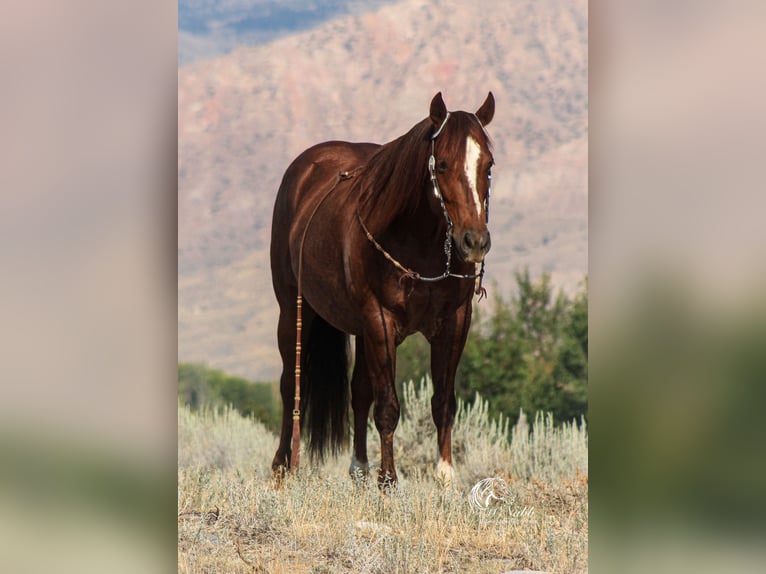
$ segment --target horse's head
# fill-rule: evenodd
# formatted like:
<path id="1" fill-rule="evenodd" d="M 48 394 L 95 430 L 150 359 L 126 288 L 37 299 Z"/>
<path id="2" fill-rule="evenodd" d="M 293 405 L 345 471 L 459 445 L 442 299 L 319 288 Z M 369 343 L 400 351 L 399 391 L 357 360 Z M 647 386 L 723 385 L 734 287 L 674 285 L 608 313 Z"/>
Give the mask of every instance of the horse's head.
<path id="1" fill-rule="evenodd" d="M 494 163 L 488 136 L 484 128 L 493 119 L 495 104 L 491 91 L 485 101 L 475 114 L 462 111 L 448 112 L 440 92 L 433 99 L 430 106 L 430 119 L 434 127 L 431 141 L 432 149 L 429 167 L 434 193 L 429 193 L 431 205 L 435 211 L 445 214 L 446 220 L 452 224 L 452 237 L 458 253 L 465 262 L 481 263 L 490 248 L 490 234 L 487 227 L 491 176 L 491 168 Z"/>

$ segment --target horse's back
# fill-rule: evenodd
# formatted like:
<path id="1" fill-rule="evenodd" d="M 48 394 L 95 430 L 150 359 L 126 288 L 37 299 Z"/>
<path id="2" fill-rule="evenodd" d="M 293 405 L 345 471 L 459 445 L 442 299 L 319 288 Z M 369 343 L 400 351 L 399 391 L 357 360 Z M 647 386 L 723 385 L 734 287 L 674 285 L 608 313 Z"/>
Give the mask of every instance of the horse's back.
<path id="1" fill-rule="evenodd" d="M 280 271 L 287 271 L 293 267 L 290 247 L 302 234 L 302 230 L 310 219 L 318 203 L 330 192 L 337 181 L 341 172 L 350 171 L 365 164 L 369 158 L 381 145 L 372 143 L 354 143 L 342 141 L 328 141 L 313 146 L 305 150 L 289 165 L 282 179 L 275 202 L 272 224 L 271 243 L 272 275 L 276 283 Z M 292 284 L 294 273 L 289 272 L 288 279 Z"/>
<path id="2" fill-rule="evenodd" d="M 379 148 L 379 144 L 367 143 L 353 143 L 342 141 L 329 141 L 312 146 L 300 154 L 290 165 L 285 172 L 278 192 L 277 201 L 286 201 L 294 206 L 296 202 L 310 202 L 313 195 L 318 195 L 327 182 L 332 183 L 340 172 L 351 170 L 365 163 L 370 156 Z"/>

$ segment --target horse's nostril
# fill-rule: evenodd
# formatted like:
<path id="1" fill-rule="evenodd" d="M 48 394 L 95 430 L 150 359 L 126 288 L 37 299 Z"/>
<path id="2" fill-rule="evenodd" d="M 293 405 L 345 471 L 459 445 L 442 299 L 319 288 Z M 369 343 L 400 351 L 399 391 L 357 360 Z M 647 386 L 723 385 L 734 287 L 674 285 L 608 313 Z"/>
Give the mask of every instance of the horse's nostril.
<path id="1" fill-rule="evenodd" d="M 490 242 L 489 232 L 468 231 L 464 233 L 462 241 L 462 247 L 467 251 L 471 251 L 480 250 L 484 252 L 488 251 Z"/>

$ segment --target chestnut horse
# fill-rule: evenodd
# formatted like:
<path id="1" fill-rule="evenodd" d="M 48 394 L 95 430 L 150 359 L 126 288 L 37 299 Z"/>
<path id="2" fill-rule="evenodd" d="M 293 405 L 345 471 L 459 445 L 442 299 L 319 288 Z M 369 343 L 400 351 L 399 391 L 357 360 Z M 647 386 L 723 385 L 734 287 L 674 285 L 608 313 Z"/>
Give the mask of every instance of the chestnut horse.
<path id="1" fill-rule="evenodd" d="M 285 172 L 275 201 L 271 242 L 272 283 L 279 304 L 278 343 L 283 365 L 281 384 L 283 411 L 280 442 L 271 467 L 277 476 L 298 464 L 300 424 L 308 428 L 311 455 L 321 460 L 328 448 L 336 454 L 347 435 L 349 350 L 348 335 L 355 335 L 355 360 L 350 384 L 353 413 L 353 452 L 349 474 L 366 476 L 369 470 L 366 443 L 369 410 L 374 401 L 374 421 L 382 442 L 378 484 L 382 487 L 396 483 L 393 440 L 401 409 L 395 388 L 396 347 L 409 335 L 420 331 L 430 343 L 434 393 L 431 402 L 438 443 L 437 479 L 449 484 L 452 479 L 451 429 L 456 409 L 454 378 L 470 326 L 473 294 L 481 291 L 484 259 L 491 245 L 487 225 L 493 156 L 485 127 L 493 119 L 495 104 L 491 91 L 477 112 L 448 112 L 440 92 L 431 100 L 430 115 L 400 137 L 384 145 L 330 141 L 311 147 L 298 156 Z"/>

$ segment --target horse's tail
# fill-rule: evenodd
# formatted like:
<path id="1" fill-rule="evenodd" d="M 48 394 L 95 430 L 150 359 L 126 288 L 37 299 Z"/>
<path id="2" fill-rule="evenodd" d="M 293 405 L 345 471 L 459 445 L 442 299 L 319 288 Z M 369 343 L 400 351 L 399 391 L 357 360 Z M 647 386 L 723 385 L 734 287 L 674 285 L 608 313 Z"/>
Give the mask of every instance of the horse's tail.
<path id="1" fill-rule="evenodd" d="M 349 349 L 348 336 L 317 315 L 312 322 L 307 341 L 304 368 L 305 373 L 301 390 L 306 400 L 301 402 L 305 405 L 305 414 L 301 421 L 306 421 L 310 439 L 310 452 L 313 459 L 323 460 L 328 447 L 333 455 L 337 453 L 345 441 L 348 425 L 349 380 L 348 376 L 349 362 Z"/>

